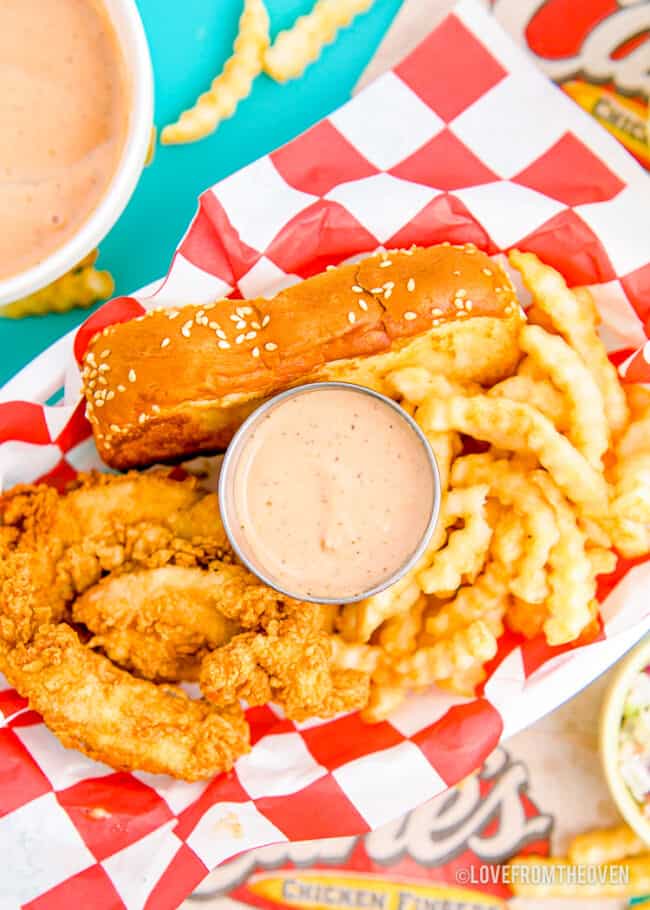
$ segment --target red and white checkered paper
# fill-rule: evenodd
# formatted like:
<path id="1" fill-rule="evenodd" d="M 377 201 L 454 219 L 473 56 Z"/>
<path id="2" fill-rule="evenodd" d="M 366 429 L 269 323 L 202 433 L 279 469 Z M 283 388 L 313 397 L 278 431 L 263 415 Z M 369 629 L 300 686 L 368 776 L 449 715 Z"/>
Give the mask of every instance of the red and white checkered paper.
<path id="1" fill-rule="evenodd" d="M 650 180 L 632 158 L 586 114 L 537 72 L 491 17 L 472 0 L 463 0 L 411 56 L 348 104 L 286 146 L 225 179 L 201 196 L 198 213 L 178 248 L 165 282 L 152 297 L 122 298 L 104 305 L 78 332 L 73 344 L 77 362 L 90 336 L 106 324 L 129 319 L 154 306 L 210 301 L 221 296 L 269 294 L 326 266 L 381 247 L 472 241 L 494 256 L 516 244 L 559 268 L 571 283 L 593 285 L 602 312 L 606 339 L 630 381 L 650 381 L 650 346 L 644 328 L 650 314 Z M 325 722 L 291 723 L 271 706 L 249 711 L 254 747 L 232 772 L 207 783 L 186 784 L 141 773 L 117 773 L 61 746 L 13 689 L 0 690 L 0 829 L 0 906 L 47 910 L 75 904 L 95 910 L 176 908 L 210 869 L 232 855 L 266 843 L 362 833 L 408 811 L 466 775 L 488 755 L 502 735 L 535 718 L 534 698 L 550 691 L 554 705 L 565 698 L 567 677 L 582 659 L 598 662 L 606 642 L 577 650 L 524 641 L 511 634 L 505 637 L 481 697 L 470 700 L 434 693 L 414 698 L 387 723 L 365 727 L 355 714 Z M 0 404 L 0 486 L 41 478 L 59 484 L 99 462 L 78 397 L 79 377 L 71 345 L 61 344 L 20 377 L 20 385 L 52 394 L 67 367 L 66 405 L 51 407 L 25 401 Z M 650 563 L 624 564 L 601 584 L 604 639 L 647 620 Z"/>

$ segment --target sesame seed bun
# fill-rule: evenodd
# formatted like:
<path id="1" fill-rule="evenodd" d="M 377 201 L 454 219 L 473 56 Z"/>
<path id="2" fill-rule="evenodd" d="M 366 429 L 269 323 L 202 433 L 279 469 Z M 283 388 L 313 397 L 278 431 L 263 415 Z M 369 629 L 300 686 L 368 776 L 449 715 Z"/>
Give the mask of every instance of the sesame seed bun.
<path id="1" fill-rule="evenodd" d="M 512 372 L 518 357 L 517 337 L 521 323 L 520 310 L 512 285 L 504 272 L 474 246 L 443 245 L 382 253 L 353 264 L 331 269 L 284 290 L 271 299 L 223 300 L 207 305 L 150 311 L 145 317 L 109 327 L 91 340 L 83 361 L 83 376 L 87 410 L 100 454 L 109 467 L 124 469 L 225 448 L 242 420 L 267 397 L 289 387 L 310 381 L 340 379 L 377 387 L 386 372 L 407 364 L 420 364 L 453 378 L 492 383 Z"/>

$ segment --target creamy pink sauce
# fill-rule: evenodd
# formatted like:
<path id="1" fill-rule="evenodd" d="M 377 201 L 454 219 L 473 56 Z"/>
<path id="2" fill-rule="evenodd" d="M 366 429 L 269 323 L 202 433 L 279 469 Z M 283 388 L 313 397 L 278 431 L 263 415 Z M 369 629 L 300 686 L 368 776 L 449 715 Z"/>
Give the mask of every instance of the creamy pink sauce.
<path id="1" fill-rule="evenodd" d="M 255 424 L 241 446 L 233 474 L 232 501 L 235 519 L 233 531 L 243 553 L 257 569 L 295 597 L 349 599 L 378 586 L 403 567 L 422 541 L 430 520 L 435 492 L 431 466 L 423 444 L 410 425 L 390 405 L 353 389 L 325 389 L 305 392 L 277 403 Z"/>
<path id="2" fill-rule="evenodd" d="M 118 165 L 126 137 L 128 106 L 121 51 L 105 10 L 92 0 L 0 0 L 0 279 L 13 275 L 33 266 L 66 242 L 99 204 Z"/>

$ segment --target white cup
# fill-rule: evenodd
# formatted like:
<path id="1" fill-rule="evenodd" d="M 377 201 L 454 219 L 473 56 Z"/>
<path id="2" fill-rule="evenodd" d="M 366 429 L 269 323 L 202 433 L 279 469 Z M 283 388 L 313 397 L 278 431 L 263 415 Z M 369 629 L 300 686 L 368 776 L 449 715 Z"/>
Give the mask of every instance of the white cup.
<path id="1" fill-rule="evenodd" d="M 149 147 L 153 120 L 153 76 L 149 50 L 141 20 L 134 0 L 101 0 L 114 28 L 123 55 L 130 106 L 126 139 L 119 164 L 102 199 L 76 233 L 39 263 L 11 277 L 0 280 L 0 306 L 17 300 L 46 286 L 72 268 L 102 241 L 124 210 L 136 186 L 143 169 Z"/>

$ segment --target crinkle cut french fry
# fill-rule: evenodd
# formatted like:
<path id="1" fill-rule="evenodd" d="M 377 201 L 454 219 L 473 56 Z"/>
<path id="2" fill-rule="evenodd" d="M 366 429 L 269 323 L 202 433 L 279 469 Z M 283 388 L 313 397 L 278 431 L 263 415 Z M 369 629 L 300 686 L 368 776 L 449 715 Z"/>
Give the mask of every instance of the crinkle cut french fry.
<path id="1" fill-rule="evenodd" d="M 178 121 L 165 127 L 160 135 L 162 145 L 188 143 L 203 138 L 215 131 L 221 121 L 233 115 L 239 102 L 249 95 L 254 81 L 262 70 L 263 56 L 269 45 L 269 17 L 263 0 L 245 0 L 244 8 L 239 25 L 239 32 L 235 41 L 233 54 L 226 63 L 222 72 L 213 81 L 209 90 L 200 96 L 193 107 L 183 112 Z"/>
<path id="2" fill-rule="evenodd" d="M 622 458 L 641 452 L 650 450 L 650 411 L 647 415 L 631 422 L 625 430 L 621 438 L 617 447 L 617 454 Z"/>
<path id="3" fill-rule="evenodd" d="M 18 318 L 55 312 L 60 313 L 76 308 L 86 308 L 101 300 L 108 298 L 113 293 L 114 283 L 111 274 L 107 271 L 101 271 L 94 268 L 98 253 L 96 249 L 89 254 L 73 269 L 46 287 L 22 299 L 0 307 L 0 316 L 7 318 Z"/>
<path id="4" fill-rule="evenodd" d="M 612 863 L 633 856 L 637 856 L 647 851 L 647 846 L 637 834 L 628 826 L 624 824 L 612 828 L 595 830 L 576 836 L 571 842 L 568 849 L 568 860 L 574 864 L 593 864 Z"/>
<path id="5" fill-rule="evenodd" d="M 427 635 L 439 639 L 447 637 L 481 618 L 496 638 L 503 632 L 502 620 L 509 598 L 507 579 L 507 574 L 503 567 L 495 562 L 490 562 L 474 585 L 461 588 L 454 599 L 442 605 L 436 613 L 426 618 L 425 627 Z"/>
<path id="6" fill-rule="evenodd" d="M 478 686 L 486 680 L 487 674 L 484 668 L 483 664 L 477 664 L 464 671 L 457 671 L 451 676 L 446 679 L 437 680 L 436 684 L 437 688 L 458 695 L 468 698 L 474 697 Z"/>
<path id="7" fill-rule="evenodd" d="M 620 865 L 614 865 L 610 873 L 608 864 L 603 864 L 599 867 L 602 871 L 603 881 L 580 883 L 576 881 L 577 873 L 572 878 L 568 871 L 562 876 L 559 872 L 551 882 L 536 882 L 532 867 L 554 867 L 572 865 L 564 858 L 535 856 L 531 855 L 514 857 L 507 865 L 520 867 L 512 878 L 511 887 L 515 897 L 536 898 L 564 897 L 569 898 L 620 897 L 620 898 L 646 894 L 650 892 L 650 854 L 646 853 L 626 860 L 624 864 L 628 872 L 627 876 L 622 875 Z M 526 866 L 530 871 L 527 876 L 521 872 Z"/>
<path id="8" fill-rule="evenodd" d="M 650 524 L 650 447 L 646 453 L 641 452 L 623 459 L 617 464 L 618 480 L 614 488 L 614 499 L 612 505 L 612 510 L 615 515 L 645 524 Z"/>
<path id="9" fill-rule="evenodd" d="M 433 451 L 437 465 L 439 477 L 441 494 L 442 496 L 448 490 L 451 467 L 454 458 L 460 449 L 461 445 L 459 436 L 455 433 L 448 432 L 446 433 L 427 433 L 426 437 Z"/>
<path id="10" fill-rule="evenodd" d="M 392 586 L 378 593 L 355 604 L 349 605 L 344 609 L 354 616 L 353 636 L 356 641 L 367 642 L 375 630 L 386 620 L 392 616 L 405 614 L 418 599 L 421 592 L 411 571 Z"/>
<path id="11" fill-rule="evenodd" d="M 518 564 L 524 551 L 524 528 L 520 517 L 513 509 L 503 512 L 494 527 L 491 545 L 491 551 L 496 561 L 509 570 Z"/>
<path id="12" fill-rule="evenodd" d="M 477 619 L 469 625 L 454 632 L 447 638 L 441 640 L 432 645 L 421 647 L 413 654 L 398 663 L 397 669 L 408 686 L 429 686 L 437 680 L 447 679 L 482 665 L 495 656 L 497 649 L 497 639 L 483 618 Z"/>
<path id="13" fill-rule="evenodd" d="M 459 383 L 455 383 L 442 376 L 435 375 L 424 367 L 405 367 L 388 373 L 385 379 L 387 394 L 400 399 L 403 408 L 406 404 L 411 415 L 416 417 L 417 407 L 429 394 L 437 394 L 447 397 L 453 393 L 462 394 L 463 388 Z M 451 464 L 461 447 L 458 433 L 428 433 L 427 437 L 435 456 L 439 473 L 441 492 L 447 491 Z M 472 388 L 481 389 L 472 384 Z"/>
<path id="14" fill-rule="evenodd" d="M 614 545 L 625 558 L 635 558 L 647 552 L 650 547 L 650 452 L 640 452 L 623 458 L 614 467 L 617 480 L 613 488 L 613 495 L 609 514 L 603 523 L 611 536 Z"/>
<path id="15" fill-rule="evenodd" d="M 581 318 L 588 324 L 595 328 L 602 322 L 601 317 L 592 295 L 588 288 L 584 286 L 572 287 L 571 291 L 578 305 Z"/>
<path id="16" fill-rule="evenodd" d="M 452 480 L 454 484 L 485 483 L 490 486 L 490 493 L 504 506 L 518 512 L 528 540 L 521 559 L 511 565 L 512 575 L 509 588 L 515 596 L 529 603 L 542 603 L 549 594 L 545 568 L 552 548 L 558 543 L 559 534 L 553 511 L 531 479 L 514 461 L 503 459 L 495 460 L 490 453 L 465 456 L 456 460 L 452 470 Z"/>
<path id="17" fill-rule="evenodd" d="M 594 323 L 584 318 L 585 306 L 569 289 L 561 275 L 554 269 L 545 265 L 533 254 L 513 250 L 509 255 L 510 263 L 521 273 L 524 283 L 533 296 L 535 303 L 547 316 L 554 327 L 577 352 L 592 372 L 601 390 L 609 426 L 614 434 L 620 432 L 627 422 L 629 415 L 627 403 L 615 368 L 608 358 L 606 350 L 598 335 Z"/>
<path id="18" fill-rule="evenodd" d="M 559 336 L 550 334 L 539 326 L 528 325 L 523 327 L 520 338 L 521 347 L 550 378 L 555 386 L 562 391 L 568 403 L 571 416 L 567 434 L 575 446 L 596 470 L 602 469 L 602 457 L 609 447 L 610 437 L 601 391 L 592 374 L 579 355 Z"/>
<path id="19" fill-rule="evenodd" d="M 617 443 L 616 450 L 619 466 L 631 457 L 650 453 L 650 388 L 634 385 L 627 388 L 627 396 L 632 414 L 631 419 Z M 624 469 L 618 468 L 618 480 Z"/>
<path id="20" fill-rule="evenodd" d="M 540 604 L 532 604 L 513 596 L 506 615 L 506 624 L 513 631 L 523 635 L 528 639 L 532 639 L 542 634 L 547 615 L 546 609 L 540 609 Z"/>
<path id="21" fill-rule="evenodd" d="M 344 607 L 339 622 L 339 628 L 346 639 L 367 642 L 373 633 L 381 624 L 392 616 L 406 613 L 416 602 L 421 592 L 421 587 L 418 579 L 420 574 L 431 566 L 436 554 L 445 543 L 446 529 L 451 525 L 468 514 L 468 502 L 476 503 L 471 494 L 466 494 L 464 490 L 453 492 L 444 498 L 438 524 L 427 549 L 415 567 L 394 585 L 378 593 L 355 604 L 349 604 Z M 467 564 L 468 570 L 476 566 L 479 556 L 475 554 L 469 557 Z M 455 449 L 456 443 L 455 434 L 437 434 L 441 437 L 449 436 L 449 445 Z"/>
<path id="22" fill-rule="evenodd" d="M 453 600 L 441 606 L 436 614 L 425 619 L 425 631 L 415 652 L 397 663 L 396 670 L 407 685 L 421 687 L 435 683 L 460 694 L 473 694 L 475 687 L 486 677 L 482 665 L 496 653 L 497 640 L 503 632 L 503 617 L 507 609 L 509 597 L 505 571 L 495 562 L 489 564 L 474 585 L 462 588 Z"/>
<path id="23" fill-rule="evenodd" d="M 614 516 L 607 523 L 607 527 L 611 534 L 614 546 L 625 558 L 632 559 L 642 556 L 650 552 L 650 526 L 621 516 Z"/>
<path id="24" fill-rule="evenodd" d="M 563 432 L 568 426 L 565 402 L 561 393 L 546 379 L 537 379 L 524 375 L 516 375 L 507 378 L 490 389 L 488 393 L 489 397 L 499 397 L 528 404 L 537 409 L 553 423 L 557 429 Z"/>
<path id="25" fill-rule="evenodd" d="M 627 558 L 635 558 L 647 552 L 650 547 L 650 390 L 642 386 L 632 386 L 627 389 L 627 397 L 633 417 L 618 442 L 616 450 L 617 460 L 613 470 L 614 484 L 609 518 L 605 525 L 617 549 Z"/>
<path id="26" fill-rule="evenodd" d="M 366 706 L 361 712 L 361 719 L 366 723 L 374 724 L 382 722 L 392 715 L 405 700 L 407 692 L 402 681 L 398 680 L 394 685 L 376 682 L 372 680 L 369 700 Z"/>
<path id="27" fill-rule="evenodd" d="M 593 520 L 581 517 L 579 520 L 579 525 L 585 536 L 588 545 L 600 547 L 607 549 L 611 549 L 613 545 L 611 537 L 604 526 Z"/>
<path id="28" fill-rule="evenodd" d="M 379 644 L 389 656 L 408 654 L 416 650 L 418 636 L 422 630 L 423 616 L 426 605 L 426 599 L 422 594 L 405 614 L 399 614 L 391 617 L 384 622 L 377 632 L 377 637 Z"/>
<path id="29" fill-rule="evenodd" d="M 559 535 L 559 540 L 551 551 L 549 558 L 550 571 L 549 576 L 550 594 L 546 602 L 548 617 L 544 624 L 544 631 L 549 644 L 558 645 L 575 640 L 592 620 L 591 605 L 595 595 L 596 585 L 592 567 L 585 549 L 586 539 L 584 533 L 579 528 L 575 514 L 549 475 L 537 470 L 532 477 L 555 512 Z"/>
<path id="30" fill-rule="evenodd" d="M 612 550 L 600 547 L 591 547 L 586 550 L 587 559 L 589 559 L 594 577 L 601 575 L 610 574 L 615 570 L 618 560 L 616 555 Z"/>
<path id="31" fill-rule="evenodd" d="M 264 55 L 264 71 L 277 82 L 283 82 L 299 77 L 308 65 L 318 58 L 324 46 L 332 42 L 340 29 L 348 26 L 357 15 L 368 10 L 375 0 L 318 0 L 311 12 L 299 18 L 291 29 L 281 32 Z"/>
<path id="32" fill-rule="evenodd" d="M 415 404 L 419 404 L 434 390 L 433 386 L 434 376 L 430 371 L 423 367 L 406 367 L 387 373 L 385 380 L 390 394 Z"/>
<path id="33" fill-rule="evenodd" d="M 634 421 L 642 417 L 650 415 L 650 385 L 636 384 L 631 384 L 624 387 L 627 402 L 631 415 L 631 419 Z"/>
<path id="34" fill-rule="evenodd" d="M 536 381 L 542 380 L 545 378 L 543 372 L 533 360 L 526 355 L 520 362 L 517 368 L 516 375 L 519 376 L 523 376 Z M 538 323 L 530 323 L 534 325 Z"/>
<path id="35" fill-rule="evenodd" d="M 484 678 L 482 665 L 496 653 L 496 641 L 503 631 L 503 616 L 507 608 L 508 596 L 505 571 L 495 563 L 490 563 L 473 586 L 461 588 L 454 600 L 442 606 L 436 614 L 426 620 L 426 630 L 416 650 L 393 665 L 383 664 L 373 679 L 373 689 L 370 702 L 362 716 L 373 722 L 384 719 L 400 700 L 408 686 L 421 687 L 440 681 L 454 691 L 468 692 Z M 413 617 L 415 625 L 419 622 L 419 604 L 418 615 Z"/>
<path id="36" fill-rule="evenodd" d="M 420 404 L 428 397 L 433 394 L 447 398 L 455 395 L 478 394 L 481 390 L 479 383 L 455 381 L 443 375 L 434 373 L 424 367 L 402 367 L 387 374 L 385 379 L 389 392 L 412 403 Z"/>
<path id="37" fill-rule="evenodd" d="M 603 515 L 607 508 L 607 489 L 604 479 L 571 444 L 566 438 L 559 434 L 551 422 L 532 407 L 505 399 L 492 399 L 486 396 L 460 397 L 441 399 L 431 396 L 421 405 L 417 413 L 418 422 L 426 429 L 436 432 L 454 430 L 488 442 L 497 447 L 535 455 L 552 476 L 564 494 L 588 515 Z"/>
<path id="38" fill-rule="evenodd" d="M 492 535 L 492 530 L 486 519 L 485 504 L 489 487 L 484 484 L 459 490 L 452 490 L 448 494 L 443 508 L 464 520 L 464 527 L 450 533 L 446 546 L 435 553 L 431 565 L 417 574 L 417 579 L 422 590 L 427 594 L 452 594 L 465 581 L 473 581 L 481 570 L 486 560 Z"/>

